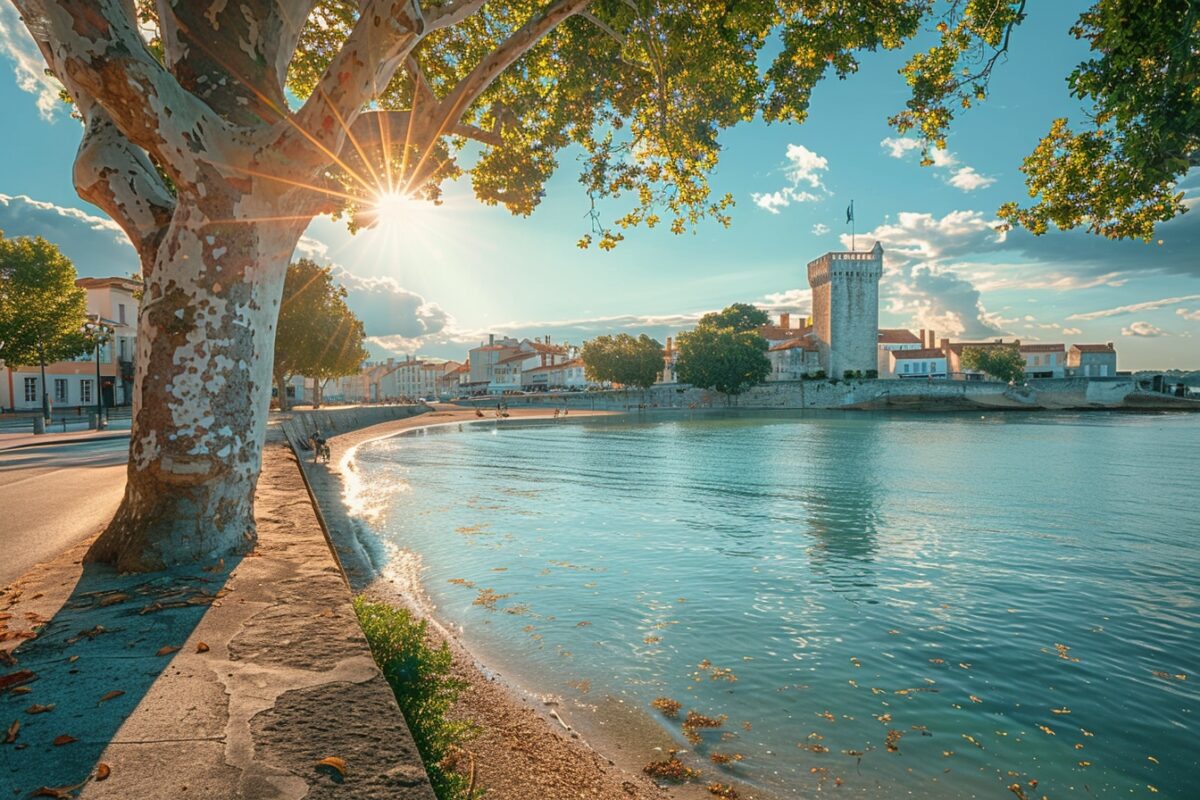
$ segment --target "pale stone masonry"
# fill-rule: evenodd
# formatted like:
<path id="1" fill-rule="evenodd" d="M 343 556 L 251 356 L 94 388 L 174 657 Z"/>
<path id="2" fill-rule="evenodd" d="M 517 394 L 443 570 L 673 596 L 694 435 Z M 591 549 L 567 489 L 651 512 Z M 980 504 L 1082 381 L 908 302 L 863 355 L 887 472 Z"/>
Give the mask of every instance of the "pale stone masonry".
<path id="1" fill-rule="evenodd" d="M 812 291 L 814 330 L 821 362 L 830 378 L 839 378 L 847 371 L 860 371 L 864 374 L 877 369 L 878 313 L 878 286 L 882 273 L 883 249 L 878 240 L 870 252 L 829 252 L 808 264 L 808 278 Z"/>

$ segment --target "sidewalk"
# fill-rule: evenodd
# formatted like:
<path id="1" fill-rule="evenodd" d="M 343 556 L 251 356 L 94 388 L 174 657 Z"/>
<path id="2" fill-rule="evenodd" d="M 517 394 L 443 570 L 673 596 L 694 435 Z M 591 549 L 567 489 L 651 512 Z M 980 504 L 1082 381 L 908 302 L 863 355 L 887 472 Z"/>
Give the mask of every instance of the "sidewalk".
<path id="1" fill-rule="evenodd" d="M 319 526 L 296 462 L 277 427 L 267 443 L 256 502 L 259 544 L 246 558 L 165 573 L 120 576 L 107 569 L 79 565 L 86 543 L 37 568 L 0 593 L 0 701 L 0 732 L 19 722 L 13 743 L 1 745 L 0 796 L 28 797 L 40 787 L 75 787 L 60 796 L 122 799 L 181 797 L 208 800 L 324 797 L 433 800 L 423 766 L 390 689 L 376 667 L 350 605 L 351 595 Z M 332 756 L 346 761 L 344 781 L 317 761 Z M 1 651 L 14 649 L 10 664 Z M 35 638 L 24 638 L 43 622 Z"/>

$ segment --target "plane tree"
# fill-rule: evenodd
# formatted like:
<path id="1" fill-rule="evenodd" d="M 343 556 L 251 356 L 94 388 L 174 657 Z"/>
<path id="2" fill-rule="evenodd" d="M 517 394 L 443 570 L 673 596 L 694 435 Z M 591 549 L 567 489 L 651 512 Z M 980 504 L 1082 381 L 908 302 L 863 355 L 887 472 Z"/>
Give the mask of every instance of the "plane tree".
<path id="1" fill-rule="evenodd" d="M 645 390 L 654 384 L 664 367 L 664 350 L 661 343 L 645 334 L 641 334 L 636 338 L 626 332 L 615 335 L 599 336 L 585 342 L 580 353 L 588 377 L 599 382 L 610 382 Z"/>
<path id="2" fill-rule="evenodd" d="M 283 291 L 273 358 L 273 373 L 280 409 L 288 409 L 287 384 L 296 374 L 314 379 L 314 404 L 318 404 L 323 383 L 328 379 L 357 373 L 369 355 L 364 346 L 365 332 L 363 324 L 346 305 L 347 290 L 336 283 L 330 267 L 320 265 L 309 259 L 301 259 L 288 266 Z"/>
<path id="3" fill-rule="evenodd" d="M 237 2 L 151 2 L 151 0 L 12 0 L 84 126 L 73 174 L 78 193 L 108 213 L 130 235 L 145 280 L 135 369 L 135 407 L 126 493 L 114 518 L 87 557 L 127 570 L 151 569 L 246 550 L 254 545 L 253 497 L 260 466 L 273 370 L 270 369 L 285 270 L 301 233 L 315 215 L 344 215 L 352 227 L 372 224 L 390 196 L 418 196 L 437 201 L 446 179 L 467 178 L 479 200 L 528 216 L 540 200 L 547 180 L 568 146 L 581 155 L 581 187 L 594 208 L 590 231 L 579 242 L 608 249 L 620 242 L 623 228 L 661 225 L 679 234 L 706 218 L 728 225 L 732 197 L 712 194 L 707 179 L 718 159 L 720 130 L 760 115 L 770 121 L 803 122 L 815 84 L 829 73 L 844 78 L 854 72 L 864 51 L 898 48 L 936 22 L 948 38 L 936 58 L 918 53 L 912 63 L 913 104 L 898 125 L 916 125 L 930 142 L 938 142 L 953 103 L 987 93 L 985 71 L 1004 53 L 1025 4 L 1006 0 L 237 0 Z M 1166 113 L 1195 106 L 1166 88 L 1186 85 L 1195 48 L 1153 44 L 1168 56 L 1168 71 L 1139 67 L 1131 85 L 1114 52 L 1133 54 L 1133 42 L 1093 40 L 1100 63 L 1079 85 L 1088 97 L 1122 98 L 1130 110 L 1108 118 L 1115 137 L 1147 109 L 1121 87 L 1162 89 L 1165 106 L 1146 124 L 1187 125 Z M 1161 182 L 1193 156 L 1185 132 L 1171 139 L 1171 160 L 1151 180 L 1130 181 L 1135 218 L 1141 195 L 1157 203 Z M 1146 28 L 1161 38 L 1187 36 L 1194 5 L 1183 0 L 1155 3 L 1171 12 L 1161 26 Z M 1098 0 L 1083 33 L 1111 30 L 1138 0 Z M 1050 215 L 1058 225 L 1125 211 L 1131 203 L 1084 205 L 1085 217 Z M 1104 157 L 1116 163 L 1134 151 L 1128 138 Z M 980 78 L 972 84 L 953 77 L 981 61 Z M 1177 202 L 1148 216 L 1159 220 L 1182 209 Z"/>

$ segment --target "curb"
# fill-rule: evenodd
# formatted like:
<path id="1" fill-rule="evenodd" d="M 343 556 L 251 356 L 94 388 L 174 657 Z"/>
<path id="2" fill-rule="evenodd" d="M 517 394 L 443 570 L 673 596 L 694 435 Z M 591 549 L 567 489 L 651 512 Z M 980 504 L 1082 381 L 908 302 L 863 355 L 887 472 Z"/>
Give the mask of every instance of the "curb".
<path id="1" fill-rule="evenodd" d="M 0 453 L 9 450 L 19 450 L 23 447 L 51 447 L 55 445 L 72 445 L 85 444 L 91 441 L 111 441 L 115 439 L 130 439 L 130 432 L 123 431 L 118 433 L 99 435 L 92 437 L 77 437 L 73 439 L 53 439 L 49 441 L 26 441 L 18 445 L 8 445 L 0 444 Z"/>

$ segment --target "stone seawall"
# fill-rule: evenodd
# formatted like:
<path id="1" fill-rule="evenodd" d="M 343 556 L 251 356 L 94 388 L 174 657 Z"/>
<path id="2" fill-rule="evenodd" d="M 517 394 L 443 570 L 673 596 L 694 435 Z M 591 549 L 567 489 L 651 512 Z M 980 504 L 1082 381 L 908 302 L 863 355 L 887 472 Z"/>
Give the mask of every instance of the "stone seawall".
<path id="1" fill-rule="evenodd" d="M 426 405 L 373 405 L 320 408 L 316 410 L 304 409 L 283 412 L 279 416 L 281 426 L 292 443 L 307 442 L 312 432 L 319 429 L 327 437 L 398 419 L 403 419 L 430 411 Z"/>
<path id="2" fill-rule="evenodd" d="M 1070 379 L 1035 379 L 1020 387 L 989 381 L 921 380 L 777 381 L 757 386 L 734 398 L 680 384 L 657 385 L 646 390 L 559 393 L 509 396 L 503 399 L 511 407 L 554 405 L 571 409 L 604 410 L 625 410 L 631 408 L 713 408 L 734 407 L 748 409 L 944 410 L 997 409 L 1126 409 L 1200 410 L 1200 401 L 1186 400 L 1140 390 L 1134 378 Z M 493 409 L 500 398 L 489 397 L 460 402 Z"/>

